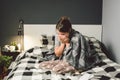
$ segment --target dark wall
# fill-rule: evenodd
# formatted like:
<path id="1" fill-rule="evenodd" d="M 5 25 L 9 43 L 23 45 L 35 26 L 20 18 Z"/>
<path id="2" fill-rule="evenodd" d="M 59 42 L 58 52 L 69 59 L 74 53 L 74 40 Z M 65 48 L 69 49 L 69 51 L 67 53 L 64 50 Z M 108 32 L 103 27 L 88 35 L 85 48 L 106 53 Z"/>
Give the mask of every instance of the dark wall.
<path id="1" fill-rule="evenodd" d="M 1 4 L 0 6 L 2 11 L 1 11 L 0 15 L 1 19 L 0 20 L 0 28 L 1 26 L 0 33 L 0 45 L 4 45 L 10 43 L 10 41 L 14 40 L 17 35 L 17 30 L 19 22 L 19 19 L 23 19 L 24 21 L 24 23 L 33 24 L 31 23 L 38 24 L 56 24 L 57 21 L 59 17 L 65 15 L 70 17 L 73 24 L 101 24 L 102 12 L 102 0 L 0 0 Z"/>

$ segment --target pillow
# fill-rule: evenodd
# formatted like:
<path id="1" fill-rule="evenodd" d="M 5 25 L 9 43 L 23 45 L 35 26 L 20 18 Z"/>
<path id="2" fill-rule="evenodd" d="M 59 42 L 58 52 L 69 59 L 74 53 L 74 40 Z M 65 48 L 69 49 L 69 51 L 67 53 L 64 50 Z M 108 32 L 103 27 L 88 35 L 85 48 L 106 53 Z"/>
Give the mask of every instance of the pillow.
<path id="1" fill-rule="evenodd" d="M 89 42 L 90 48 L 91 50 L 95 50 L 97 52 L 102 52 L 101 49 L 100 41 L 93 37 L 89 37 Z"/>
<path id="2" fill-rule="evenodd" d="M 101 52 L 101 45 L 99 40 L 98 40 L 94 37 L 89 37 L 84 35 L 85 38 L 88 42 L 91 50 L 95 50 L 97 52 Z"/>
<path id="3" fill-rule="evenodd" d="M 54 47 L 54 41 L 55 43 L 54 38 L 56 36 L 52 35 L 54 36 L 50 36 L 43 34 L 45 35 L 41 35 L 40 38 L 40 47 L 42 47 L 50 49 Z"/>

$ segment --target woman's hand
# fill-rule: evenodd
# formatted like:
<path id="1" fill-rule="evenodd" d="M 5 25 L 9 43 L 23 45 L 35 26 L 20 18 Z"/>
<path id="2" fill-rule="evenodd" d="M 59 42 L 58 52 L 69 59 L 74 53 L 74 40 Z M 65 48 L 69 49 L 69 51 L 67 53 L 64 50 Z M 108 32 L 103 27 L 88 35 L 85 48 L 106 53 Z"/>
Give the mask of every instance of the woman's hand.
<path id="1" fill-rule="evenodd" d="M 67 43 L 65 44 L 67 48 L 70 46 L 70 43 Z"/>
<path id="2" fill-rule="evenodd" d="M 60 46 L 55 47 L 54 52 L 55 50 L 55 55 L 58 57 L 60 57 L 63 53 L 65 46 L 64 42 L 63 44 L 62 42 Z"/>
<path id="3" fill-rule="evenodd" d="M 55 54 L 58 58 L 59 57 L 63 54 L 64 50 L 65 47 L 69 47 L 70 41 L 69 37 L 69 33 L 67 32 L 61 32 L 57 30 L 58 37 L 57 35 L 58 38 L 61 43 L 59 46 L 56 46 L 54 52 L 55 50 Z"/>
<path id="4" fill-rule="evenodd" d="M 59 39 L 62 43 L 69 43 L 69 37 L 65 35 L 61 35 L 60 34 Z"/>

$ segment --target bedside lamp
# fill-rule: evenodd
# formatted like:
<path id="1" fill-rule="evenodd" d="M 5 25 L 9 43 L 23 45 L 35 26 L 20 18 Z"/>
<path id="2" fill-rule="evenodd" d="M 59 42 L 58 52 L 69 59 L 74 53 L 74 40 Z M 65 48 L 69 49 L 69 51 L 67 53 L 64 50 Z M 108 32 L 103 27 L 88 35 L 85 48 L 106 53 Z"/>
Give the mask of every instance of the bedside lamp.
<path id="1" fill-rule="evenodd" d="M 19 40 L 18 38 L 19 42 L 18 40 L 18 45 L 17 45 L 20 52 L 24 51 L 23 50 L 23 34 L 24 36 L 23 29 L 23 24 L 24 22 L 21 18 L 19 21 L 18 34 Z"/>

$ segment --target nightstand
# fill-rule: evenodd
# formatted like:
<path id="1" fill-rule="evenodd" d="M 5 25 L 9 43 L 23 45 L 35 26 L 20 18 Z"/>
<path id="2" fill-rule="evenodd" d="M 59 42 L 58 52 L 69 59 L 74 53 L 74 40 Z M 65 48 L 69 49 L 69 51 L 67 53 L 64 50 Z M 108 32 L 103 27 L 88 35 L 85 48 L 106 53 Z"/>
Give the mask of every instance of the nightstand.
<path id="1" fill-rule="evenodd" d="M 13 57 L 12 61 L 13 61 L 17 58 L 16 57 L 21 53 L 16 51 L 17 52 L 8 52 L 2 51 L 1 53 L 2 55 L 11 56 Z"/>

